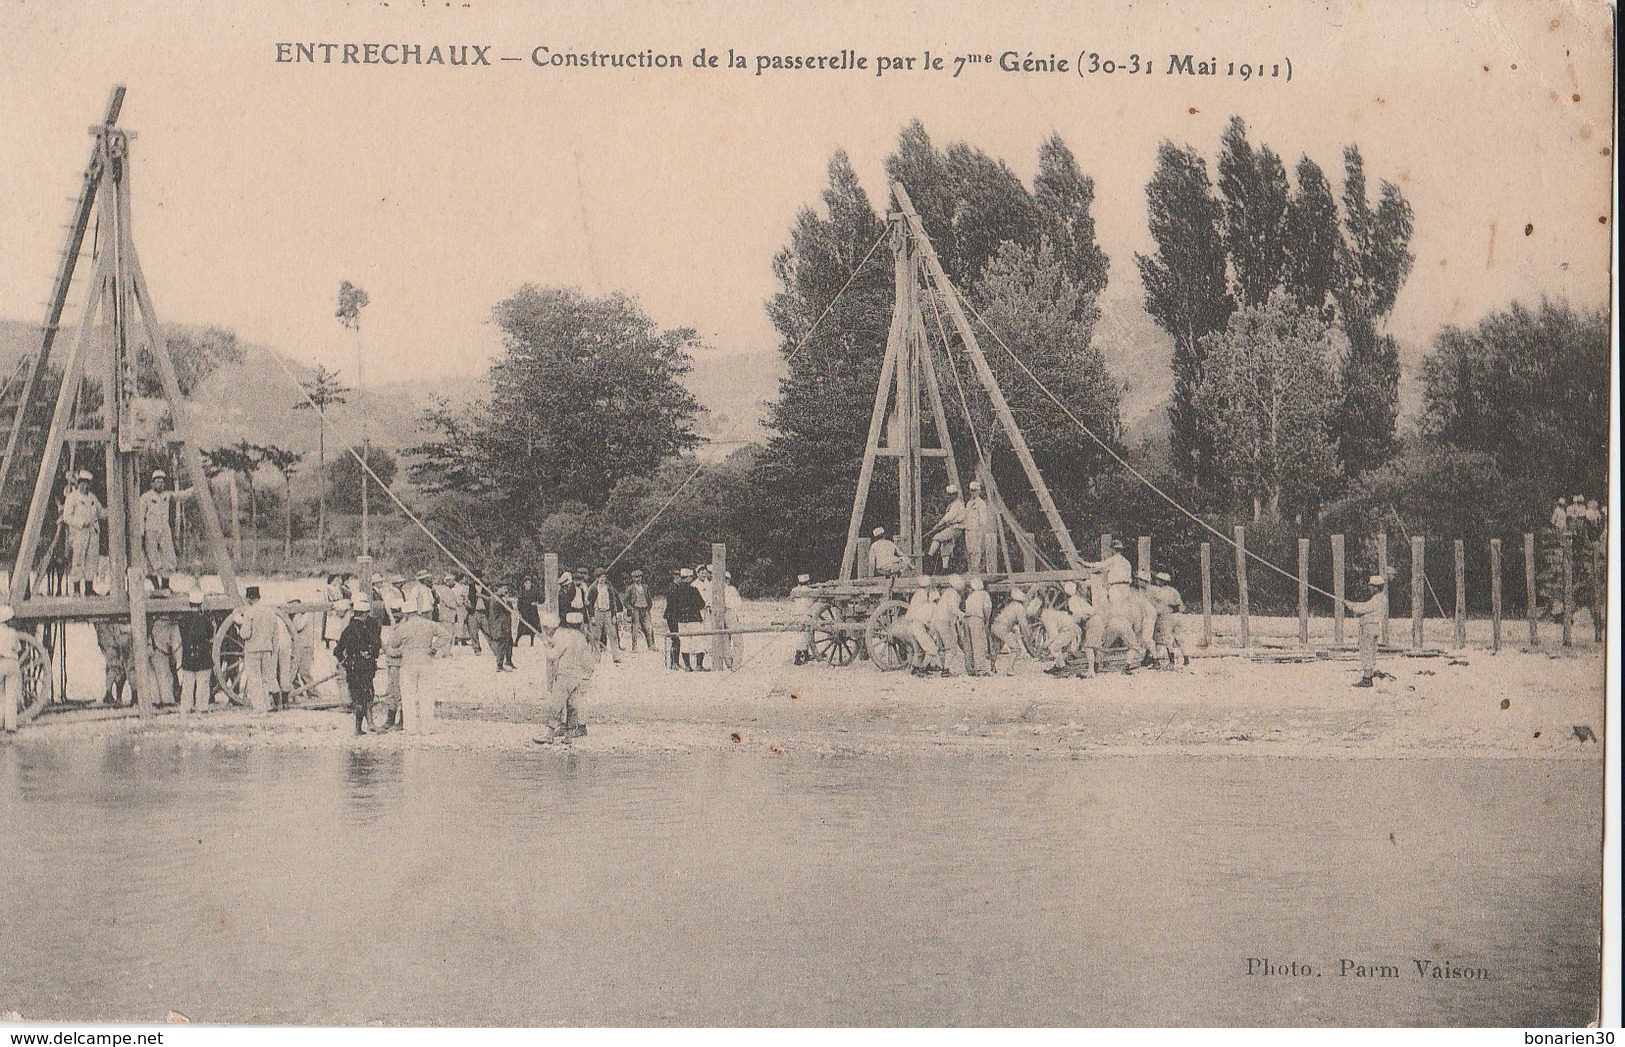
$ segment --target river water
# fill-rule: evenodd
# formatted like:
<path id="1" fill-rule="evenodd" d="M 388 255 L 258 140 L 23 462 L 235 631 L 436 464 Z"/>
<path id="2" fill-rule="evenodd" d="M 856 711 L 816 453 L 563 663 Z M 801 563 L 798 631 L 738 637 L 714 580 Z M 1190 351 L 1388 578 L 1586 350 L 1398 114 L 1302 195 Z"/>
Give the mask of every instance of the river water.
<path id="1" fill-rule="evenodd" d="M 1040 761 L 922 757 L 828 759 L 735 752 L 662 756 L 196 748 L 127 739 L 63 747 L 0 745 L 0 1006 L 35 1018 L 154 1019 L 173 1009 L 197 1021 L 266 1024 L 1036 1024 L 1372 1024 L 1569 1026 L 1592 1018 L 1598 976 L 1600 768 L 1596 763 L 1433 759 L 1355 761 L 1154 757 Z M 1418 977 L 1417 958 L 1489 973 L 1487 981 Z M 1311 976 L 1247 974 L 1247 959 L 1312 965 Z M 1397 978 L 1340 977 L 1341 959 L 1399 969 Z"/>

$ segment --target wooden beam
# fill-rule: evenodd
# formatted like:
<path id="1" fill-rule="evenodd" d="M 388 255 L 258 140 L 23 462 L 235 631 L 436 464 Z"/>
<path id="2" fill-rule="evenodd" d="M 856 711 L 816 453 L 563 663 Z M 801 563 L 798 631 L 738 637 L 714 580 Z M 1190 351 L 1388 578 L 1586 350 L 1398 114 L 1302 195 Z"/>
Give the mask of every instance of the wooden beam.
<path id="1" fill-rule="evenodd" d="M 1501 628 L 1503 608 L 1502 549 L 1502 539 L 1493 537 L 1490 542 L 1491 580 L 1491 599 L 1492 651 L 1499 652 L 1501 644 Z"/>
<path id="2" fill-rule="evenodd" d="M 726 545 L 722 543 L 712 543 L 711 622 L 711 628 L 716 629 L 727 621 L 726 594 L 726 570 L 727 562 Z M 728 662 L 729 638 L 724 630 L 712 638 L 711 650 L 715 670 L 719 671 L 730 668 Z"/>
<path id="3" fill-rule="evenodd" d="M 901 183 L 893 183 L 892 192 L 915 237 L 928 272 L 951 316 L 981 382 L 1024 470 L 1069 567 L 1081 568 L 1082 561 L 1023 435 L 982 351 L 950 281 L 943 269 L 921 221 Z"/>
<path id="4" fill-rule="evenodd" d="M 1425 607 L 1426 585 L 1425 560 L 1425 538 L 1418 535 L 1410 538 L 1411 600 L 1412 634 L 1411 643 L 1412 649 L 1420 649 L 1424 646 L 1425 634 Z"/>
<path id="5" fill-rule="evenodd" d="M 1333 639 L 1334 645 L 1340 646 L 1344 643 L 1346 611 L 1346 560 L 1345 535 L 1335 533 L 1331 538 L 1332 549 L 1334 606 Z"/>
<path id="6" fill-rule="evenodd" d="M 1560 532 L 1560 548 L 1563 597 L 1562 630 L 1562 646 L 1567 647 L 1572 646 L 1573 641 L 1574 597 L 1575 592 L 1574 575 L 1574 551 L 1571 531 L 1566 528 Z"/>
<path id="7" fill-rule="evenodd" d="M 856 547 L 860 534 L 874 472 L 874 467 L 886 414 L 897 356 L 898 313 L 894 310 L 892 326 L 883 360 L 868 432 L 864 457 L 855 491 L 854 502 L 843 552 L 840 577 L 845 580 L 855 577 Z M 904 550 L 905 554 L 913 556 L 918 554 L 919 550 Z"/>
<path id="8" fill-rule="evenodd" d="M 1309 641 L 1309 562 L 1310 540 L 1306 538 L 1298 538 L 1298 611 L 1300 644 L 1307 646 Z"/>
<path id="9" fill-rule="evenodd" d="M 227 552 L 224 535 L 201 453 L 194 438 L 189 415 L 167 347 L 162 342 L 153 303 L 138 259 L 133 252 L 130 261 L 134 277 L 136 294 L 150 351 L 158 366 L 170 410 L 173 429 L 184 442 L 181 446 L 181 456 L 203 517 L 205 543 L 220 575 L 223 591 L 234 600 L 241 599 L 233 563 Z"/>
<path id="10" fill-rule="evenodd" d="M 1532 648 L 1539 647 L 1539 636 L 1537 612 L 1537 596 L 1535 550 L 1535 535 L 1526 532 L 1523 536 L 1524 558 L 1524 569 L 1526 592 L 1526 609 L 1529 643 Z"/>
<path id="11" fill-rule="evenodd" d="M 1150 573 L 1152 567 L 1152 540 L 1150 536 L 1140 536 L 1137 541 L 1137 556 L 1136 571 Z"/>
<path id="12" fill-rule="evenodd" d="M 554 620 L 558 620 L 559 612 L 559 577 L 561 572 L 558 553 L 544 553 L 544 576 L 543 580 L 544 610 L 554 616 Z M 552 676 L 550 659 L 543 657 L 543 688 L 551 695 Z"/>
<path id="13" fill-rule="evenodd" d="M 1376 536 L 1377 558 L 1377 573 L 1386 580 L 1389 578 L 1389 566 L 1386 530 L 1378 532 Z M 1379 624 L 1379 646 L 1389 646 L 1390 641 L 1389 624 L 1389 615 L 1382 615 Z"/>
<path id="14" fill-rule="evenodd" d="M 1249 624 L 1249 602 L 1245 540 L 1245 527 L 1237 524 L 1234 529 L 1235 558 L 1238 587 L 1238 605 L 1240 625 L 1240 643 L 1243 648 L 1250 647 Z"/>
<path id="15" fill-rule="evenodd" d="M 1204 647 L 1212 648 L 1213 642 L 1212 603 L 1211 543 L 1203 541 L 1200 546 L 1200 562 Z"/>
<path id="16" fill-rule="evenodd" d="M 1467 614 L 1465 580 L 1465 553 L 1463 540 L 1455 539 L 1453 545 L 1455 581 L 1455 645 L 1458 650 L 1466 647 L 1466 618 Z"/>
<path id="17" fill-rule="evenodd" d="M 31 593 L 35 562 L 47 513 L 51 507 L 63 443 L 62 435 L 66 430 L 88 354 L 91 332 L 101 304 L 103 288 L 109 277 L 105 255 L 88 290 L 79 333 L 66 363 L 49 430 L 42 448 L 42 460 L 30 501 L 16 559 L 13 566 L 10 590 L 11 603 L 15 604 Z M 113 479 L 110 475 L 106 480 L 108 491 L 112 489 Z M 19 411 L 27 405 L 19 403 Z"/>

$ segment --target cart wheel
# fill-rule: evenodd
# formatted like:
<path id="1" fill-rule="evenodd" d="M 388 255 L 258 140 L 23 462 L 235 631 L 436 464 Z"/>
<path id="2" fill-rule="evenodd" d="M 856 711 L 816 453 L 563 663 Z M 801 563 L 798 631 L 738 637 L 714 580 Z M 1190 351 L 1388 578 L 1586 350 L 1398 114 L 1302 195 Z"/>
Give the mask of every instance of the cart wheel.
<path id="1" fill-rule="evenodd" d="M 815 624 L 812 633 L 812 649 L 817 658 L 835 667 L 846 667 L 857 658 L 859 643 L 857 635 L 839 626 L 846 621 L 843 605 L 825 604 L 816 614 L 816 623 L 824 624 L 827 628 L 820 628 Z"/>
<path id="2" fill-rule="evenodd" d="M 56 698 L 50 656 L 44 647 L 34 636 L 20 633 L 19 651 L 21 695 L 21 713 L 30 718 L 40 712 Z"/>
<path id="3" fill-rule="evenodd" d="M 249 703 L 242 687 L 242 672 L 244 659 L 242 640 L 229 614 L 216 629 L 213 646 L 214 664 L 213 675 L 216 688 L 232 704 L 246 707 Z"/>
<path id="4" fill-rule="evenodd" d="M 872 662 L 883 671 L 895 671 L 909 666 L 911 650 L 909 644 L 892 636 L 892 629 L 898 619 L 907 612 L 908 606 L 901 601 L 889 600 L 880 604 L 867 620 L 865 636 L 867 649 Z"/>
<path id="5" fill-rule="evenodd" d="M 1053 583 L 1044 583 L 1034 588 L 1033 593 L 1041 600 L 1043 607 L 1056 608 L 1064 608 L 1068 599 L 1067 594 L 1060 585 Z"/>
<path id="6" fill-rule="evenodd" d="M 1047 657 L 1048 643 L 1047 631 L 1041 620 L 1035 620 L 1028 621 L 1028 627 L 1022 635 L 1024 645 L 1029 656 L 1036 660 L 1041 660 Z"/>

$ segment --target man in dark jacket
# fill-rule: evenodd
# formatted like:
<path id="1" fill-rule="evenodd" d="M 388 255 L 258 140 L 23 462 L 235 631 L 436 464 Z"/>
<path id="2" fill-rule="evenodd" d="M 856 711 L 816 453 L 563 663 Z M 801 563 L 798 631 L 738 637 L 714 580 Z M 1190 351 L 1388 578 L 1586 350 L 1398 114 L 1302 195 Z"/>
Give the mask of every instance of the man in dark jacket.
<path id="1" fill-rule="evenodd" d="M 374 699 L 374 678 L 377 672 L 379 655 L 382 646 L 380 625 L 377 619 L 369 613 L 371 603 L 364 598 L 359 598 L 352 604 L 356 613 L 345 627 L 334 648 L 334 655 L 345 674 L 355 720 L 355 734 L 360 735 Z"/>
<path id="2" fill-rule="evenodd" d="M 590 625 L 588 637 L 594 649 L 601 655 L 607 646 L 615 663 L 619 664 L 619 629 L 618 620 L 624 609 L 619 592 L 611 583 L 605 568 L 599 567 L 594 573 L 594 579 L 587 596 L 588 608 L 586 620 Z"/>
<path id="3" fill-rule="evenodd" d="M 513 654 L 514 642 L 514 617 L 511 609 L 513 594 L 509 587 L 503 585 L 486 601 L 485 618 L 485 630 L 496 659 L 498 672 L 514 670 Z"/>
<path id="4" fill-rule="evenodd" d="M 178 617 L 181 646 L 179 673 L 180 693 L 179 702 L 182 713 L 201 711 L 210 704 L 214 629 L 207 614 L 203 611 L 204 593 L 195 589 L 187 595 L 191 609 Z"/>
<path id="5" fill-rule="evenodd" d="M 693 571 L 684 568 L 667 596 L 666 616 L 675 633 L 688 634 L 704 626 L 704 600 L 694 585 Z M 683 671 L 695 670 L 695 658 L 699 659 L 699 669 L 704 670 L 703 657 L 704 644 L 696 638 L 694 651 L 678 647 L 682 642 L 682 636 L 673 638 L 674 651 L 680 651 Z"/>

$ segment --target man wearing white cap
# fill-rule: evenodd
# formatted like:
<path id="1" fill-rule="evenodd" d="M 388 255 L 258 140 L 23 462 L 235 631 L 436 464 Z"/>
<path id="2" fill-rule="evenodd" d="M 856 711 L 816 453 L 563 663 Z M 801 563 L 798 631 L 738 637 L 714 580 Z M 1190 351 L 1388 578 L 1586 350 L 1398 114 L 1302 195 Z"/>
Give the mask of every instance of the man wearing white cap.
<path id="1" fill-rule="evenodd" d="M 1006 673 L 1013 673 L 1015 665 L 1027 647 L 1031 619 L 1038 609 L 1038 600 L 1029 601 L 1027 594 L 1018 587 L 1011 590 L 1010 599 L 997 613 L 991 621 L 990 630 L 995 648 L 991 656 L 990 665 L 996 668 L 998 656 L 1008 651 L 1012 654 L 1012 660 Z"/>
<path id="2" fill-rule="evenodd" d="M 559 742 L 568 743 L 571 738 L 586 735 L 586 729 L 581 720 L 577 702 L 593 676 L 599 661 L 599 655 L 583 634 L 585 619 L 581 612 L 571 611 L 564 616 L 562 628 L 557 616 L 547 613 L 541 623 L 550 634 L 543 641 L 544 656 L 549 660 L 553 685 L 551 700 L 558 712 L 548 720 L 549 734 L 533 739 L 540 744 Z"/>
<path id="3" fill-rule="evenodd" d="M 909 562 L 894 540 L 889 537 L 884 527 L 877 527 L 873 529 L 869 554 L 871 571 L 874 576 L 893 579 L 902 575 L 909 569 Z"/>
<path id="4" fill-rule="evenodd" d="M 153 472 L 150 489 L 141 496 L 139 510 L 141 522 L 142 546 L 148 573 L 157 588 L 167 589 L 169 576 L 176 570 L 176 554 L 171 526 L 172 505 L 175 499 L 190 497 L 195 491 L 190 488 L 169 491 L 167 472 L 160 469 Z"/>
<path id="5" fill-rule="evenodd" d="M 432 577 L 428 570 L 419 570 L 412 581 L 403 589 L 403 613 L 427 617 L 432 617 L 435 609 L 435 596 L 431 587 Z"/>
<path id="6" fill-rule="evenodd" d="M 964 531 L 968 572 L 974 574 L 996 570 L 997 556 L 997 524 L 990 504 L 982 492 L 982 484 L 977 480 L 973 480 L 968 484 L 969 498 L 965 505 L 964 518 Z"/>
<path id="7" fill-rule="evenodd" d="M 974 676 L 993 676 L 993 669 L 989 654 L 989 626 L 993 611 L 992 599 L 980 577 L 972 577 L 969 582 L 970 592 L 965 598 L 963 623 L 969 637 L 967 664 L 967 674 Z"/>
<path id="8" fill-rule="evenodd" d="M 409 734 L 425 734 L 432 730 L 435 717 L 435 707 L 432 686 L 432 661 L 450 648 L 451 634 L 445 627 L 428 616 L 414 613 L 409 615 L 394 627 L 386 644 L 386 656 L 399 661 L 399 692 L 403 729 Z"/>
<path id="9" fill-rule="evenodd" d="M 1182 596 L 1171 584 L 1171 575 L 1166 572 L 1157 572 L 1154 576 L 1155 584 L 1146 590 L 1157 611 L 1153 635 L 1156 655 L 1160 658 L 1165 657 L 1170 668 L 1189 664 L 1189 659 L 1183 648 L 1178 625 L 1178 615 L 1184 612 L 1185 607 Z"/>
<path id="10" fill-rule="evenodd" d="M 245 590 L 246 604 L 231 615 L 243 645 L 241 684 L 253 712 L 270 712 L 271 704 L 271 691 L 275 688 L 278 676 L 277 645 L 282 626 L 276 607 L 262 602 L 260 587 L 248 586 Z"/>
<path id="11" fill-rule="evenodd" d="M 963 599 L 966 588 L 965 580 L 960 575 L 953 575 L 937 596 L 931 618 L 931 630 L 941 649 L 943 675 L 952 675 L 949 660 L 951 654 L 958 657 L 968 670 L 960 634 L 963 616 Z"/>
<path id="12" fill-rule="evenodd" d="M 793 664 L 798 666 L 814 662 L 818 659 L 814 650 L 812 626 L 817 612 L 818 604 L 815 591 L 811 588 L 811 576 L 805 573 L 797 575 L 797 583 L 790 593 L 792 602 L 791 623 L 806 627 L 801 634 L 801 642 L 794 654 Z"/>
<path id="13" fill-rule="evenodd" d="M 1389 608 L 1386 577 L 1378 574 L 1368 577 L 1372 595 L 1365 601 L 1345 601 L 1348 610 L 1359 616 L 1361 679 L 1353 685 L 1359 687 L 1373 687 L 1373 678 L 1379 675 L 1377 668 L 1378 639 L 1383 621 L 1387 618 Z"/>
<path id="14" fill-rule="evenodd" d="M 891 629 L 892 638 L 908 644 L 912 647 L 911 670 L 916 676 L 943 673 L 945 668 L 938 662 L 939 647 L 931 629 L 931 625 L 936 599 L 929 576 L 921 575 L 916 578 L 917 587 L 910 597 L 905 613 L 895 620 Z"/>
<path id="15" fill-rule="evenodd" d="M 1131 590 L 1134 572 L 1131 564 L 1123 553 L 1124 545 L 1120 539 L 1113 538 L 1110 543 L 1111 554 L 1097 565 L 1103 573 L 1107 601 L 1115 607 L 1126 602 Z"/>
<path id="16" fill-rule="evenodd" d="M 364 595 L 355 599 L 354 606 L 355 614 L 346 625 L 334 648 L 335 659 L 344 673 L 357 735 L 364 733 L 364 725 L 375 699 L 374 684 L 382 642 L 379 623 L 370 613 L 370 602 Z"/>
<path id="17" fill-rule="evenodd" d="M 69 565 L 67 580 L 71 594 L 87 595 L 99 553 L 100 539 L 100 521 L 107 516 L 105 508 L 91 489 L 92 473 L 82 469 L 77 475 L 75 487 L 65 495 L 61 518 L 66 529 L 69 554 Z"/>
<path id="18" fill-rule="evenodd" d="M 929 532 L 930 543 L 927 554 L 938 556 L 943 571 L 949 570 L 955 548 L 965 529 L 966 506 L 957 484 L 949 483 L 945 489 L 949 501 L 942 515 Z"/>
<path id="19" fill-rule="evenodd" d="M 18 730 L 21 698 L 21 672 L 20 665 L 22 637 L 10 624 L 14 616 L 14 609 L 8 604 L 0 604 L 0 728 L 9 733 Z"/>

